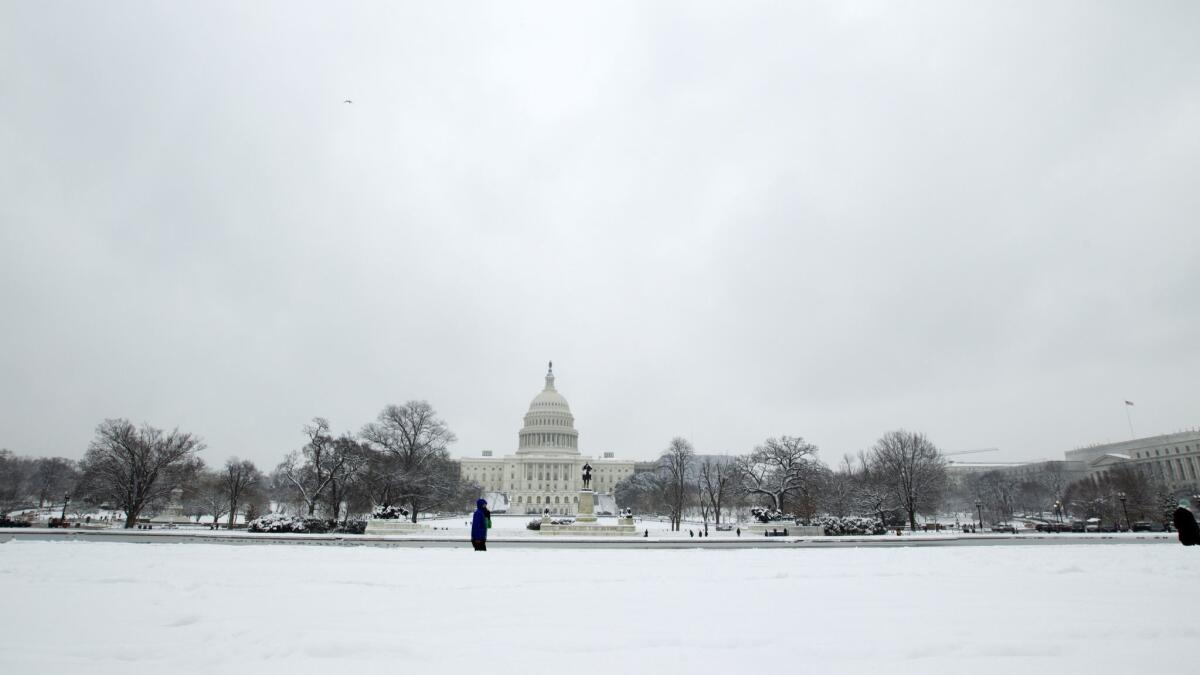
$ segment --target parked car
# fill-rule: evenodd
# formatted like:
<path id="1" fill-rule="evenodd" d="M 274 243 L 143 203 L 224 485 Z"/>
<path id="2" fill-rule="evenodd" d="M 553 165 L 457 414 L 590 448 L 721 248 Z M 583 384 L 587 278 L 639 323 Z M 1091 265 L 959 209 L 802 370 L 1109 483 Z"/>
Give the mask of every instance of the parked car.
<path id="1" fill-rule="evenodd" d="M 999 524 L 992 524 L 991 531 L 995 533 L 1005 533 L 1016 534 L 1017 530 L 1015 526 L 1009 523 L 1003 523 Z"/>
<path id="2" fill-rule="evenodd" d="M 1154 531 L 1154 527 L 1152 523 L 1148 521 L 1137 521 L 1132 524 L 1131 529 L 1134 532 L 1149 532 Z"/>

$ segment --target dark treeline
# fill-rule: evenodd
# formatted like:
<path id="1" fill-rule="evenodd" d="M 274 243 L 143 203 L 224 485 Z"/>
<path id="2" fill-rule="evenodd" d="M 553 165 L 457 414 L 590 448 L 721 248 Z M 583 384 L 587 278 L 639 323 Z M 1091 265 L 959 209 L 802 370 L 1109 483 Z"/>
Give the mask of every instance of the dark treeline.
<path id="1" fill-rule="evenodd" d="M 233 527 L 240 514 L 247 521 L 274 508 L 295 514 L 340 523 L 362 518 L 376 507 L 399 506 L 415 521 L 421 512 L 466 509 L 481 493 L 479 485 L 461 478 L 458 464 L 449 457 L 448 446 L 456 437 L 426 401 L 411 401 L 402 405 L 390 405 L 358 432 L 334 434 L 327 419 L 317 417 L 302 428 L 301 446 L 286 455 L 277 466 L 264 472 L 251 461 L 230 456 L 223 464 L 211 466 L 200 456 L 206 449 L 199 436 L 178 430 L 168 431 L 115 418 L 101 422 L 82 459 L 22 457 L 0 449 L 0 514 L 32 509 L 60 508 L 69 518 L 104 510 L 121 513 L 126 528 L 159 512 L 174 499 L 179 499 L 187 515 L 201 518 L 213 526 Z"/>
<path id="2" fill-rule="evenodd" d="M 884 435 L 869 450 L 859 453 L 857 459 L 846 457 L 835 471 L 817 459 L 818 448 L 800 437 L 786 436 L 768 439 L 744 455 L 697 455 L 688 440 L 676 437 L 662 454 L 653 470 L 638 472 L 617 484 L 614 491 L 618 503 L 643 512 L 667 514 L 676 530 L 686 512 L 697 515 L 706 526 L 710 520 L 716 524 L 745 508 L 756 507 L 781 518 L 809 521 L 820 513 L 842 517 L 854 515 L 873 517 L 886 524 L 908 523 L 916 528 L 918 515 L 936 515 L 941 506 L 947 482 L 945 463 L 941 453 L 923 434 L 897 430 Z"/>
<path id="3" fill-rule="evenodd" d="M 1067 471 L 1063 462 L 1043 462 L 1019 472 L 1001 469 L 965 475 L 950 476 L 943 454 L 924 434 L 895 430 L 884 435 L 871 447 L 854 455 L 845 455 L 836 467 L 829 467 L 817 458 L 818 448 L 798 437 L 769 438 L 750 452 L 742 455 L 697 455 L 687 439 L 674 438 L 651 470 L 638 472 L 620 482 L 614 490 L 618 503 L 644 513 L 665 514 L 677 530 L 685 514 L 707 523 L 718 523 L 755 506 L 786 518 L 810 521 L 819 515 L 870 517 L 885 526 L 918 526 L 918 516 L 933 522 L 946 513 L 964 517 L 963 524 L 974 522 L 977 514 L 984 523 L 1007 523 L 1017 514 L 1045 521 L 1098 518 L 1109 526 L 1129 527 L 1132 522 L 1142 520 L 1161 523 L 1168 520 L 1179 495 L 1168 489 L 1165 481 L 1146 467 L 1119 467 L 1088 478 Z"/>
<path id="4" fill-rule="evenodd" d="M 106 509 L 122 514 L 126 528 L 157 513 L 171 500 L 179 497 L 186 513 L 212 525 L 232 527 L 241 515 L 247 521 L 272 509 L 341 524 L 364 517 L 377 507 L 399 506 L 415 521 L 420 513 L 468 510 L 482 491 L 478 484 L 464 479 L 447 449 L 456 437 L 428 402 L 414 401 L 388 406 L 357 432 L 334 433 L 328 420 L 318 417 L 303 427 L 298 446 L 268 471 L 235 456 L 211 467 L 200 455 L 206 448 L 196 435 L 178 430 L 167 431 L 118 419 L 102 421 L 82 460 L 25 457 L 0 449 L 0 516 L 16 511 L 54 507 L 70 518 Z M 638 471 L 613 488 L 618 504 L 644 514 L 664 514 L 678 530 L 685 516 L 717 524 L 754 506 L 777 517 L 810 520 L 819 515 L 869 517 L 886 526 L 918 526 L 918 517 L 936 520 L 941 513 L 970 514 L 967 521 L 1005 522 L 1019 514 L 1051 520 L 1098 518 L 1109 524 L 1167 520 L 1178 495 L 1168 490 L 1162 477 L 1136 467 L 1117 467 L 1097 476 L 1077 477 L 1060 462 L 1040 463 L 1035 471 L 999 470 L 949 477 L 943 455 L 924 434 L 898 430 L 884 435 L 872 446 L 830 468 L 818 458 L 818 447 L 795 435 L 770 438 L 743 455 L 698 455 L 687 439 L 673 438 L 650 471 Z"/>

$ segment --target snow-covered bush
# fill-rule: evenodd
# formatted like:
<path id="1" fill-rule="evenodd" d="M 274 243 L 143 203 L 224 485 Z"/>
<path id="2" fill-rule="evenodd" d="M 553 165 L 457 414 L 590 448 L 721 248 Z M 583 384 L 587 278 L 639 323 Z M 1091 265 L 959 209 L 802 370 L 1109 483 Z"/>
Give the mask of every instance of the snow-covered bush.
<path id="1" fill-rule="evenodd" d="M 270 513 L 249 522 L 246 529 L 250 532 L 263 533 L 326 533 L 329 529 L 329 524 L 325 521 L 315 518 L 306 518 L 275 513 Z"/>
<path id="2" fill-rule="evenodd" d="M 854 516 L 840 517 L 827 515 L 813 518 L 810 524 L 822 527 L 826 536 L 852 535 L 881 535 L 887 532 L 878 519 Z"/>
<path id="3" fill-rule="evenodd" d="M 344 534 L 364 534 L 367 523 L 365 520 L 351 520 L 341 524 L 335 528 L 334 532 Z"/>
<path id="4" fill-rule="evenodd" d="M 795 515 L 788 513 L 786 514 L 780 510 L 761 507 L 753 507 L 750 514 L 760 523 L 766 523 L 784 521 L 795 521 Z"/>
<path id="5" fill-rule="evenodd" d="M 403 519 L 409 517 L 409 512 L 405 509 L 401 507 L 392 505 L 381 505 L 374 508 L 371 515 L 371 519 Z"/>
<path id="6" fill-rule="evenodd" d="M 530 530 L 539 531 L 542 523 L 541 518 L 530 520 L 525 527 Z M 553 519 L 548 521 L 548 524 L 555 525 L 570 525 L 574 523 L 574 519 Z"/>

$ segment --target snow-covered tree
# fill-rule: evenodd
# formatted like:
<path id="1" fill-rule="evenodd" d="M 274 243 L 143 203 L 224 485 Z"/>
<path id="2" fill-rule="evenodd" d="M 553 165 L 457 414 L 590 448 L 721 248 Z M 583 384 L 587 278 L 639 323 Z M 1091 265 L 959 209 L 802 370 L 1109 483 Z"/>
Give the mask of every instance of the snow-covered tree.
<path id="1" fill-rule="evenodd" d="M 742 489 L 750 496 L 765 497 L 773 510 L 784 510 L 786 499 L 796 497 L 812 489 L 821 467 L 816 459 L 817 447 L 804 441 L 801 437 L 782 436 L 778 438 L 769 438 L 748 455 L 739 458 L 738 465 Z"/>

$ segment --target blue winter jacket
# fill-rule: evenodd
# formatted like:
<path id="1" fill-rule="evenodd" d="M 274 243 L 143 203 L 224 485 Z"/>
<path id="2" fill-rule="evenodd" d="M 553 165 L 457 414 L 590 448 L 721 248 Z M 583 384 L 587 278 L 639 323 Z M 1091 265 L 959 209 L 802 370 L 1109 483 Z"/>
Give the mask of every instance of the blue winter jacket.
<path id="1" fill-rule="evenodd" d="M 486 540 L 487 536 L 487 519 L 489 514 L 486 508 L 486 501 L 481 499 L 477 501 L 477 508 L 474 512 L 472 521 L 471 536 L 471 540 Z"/>

